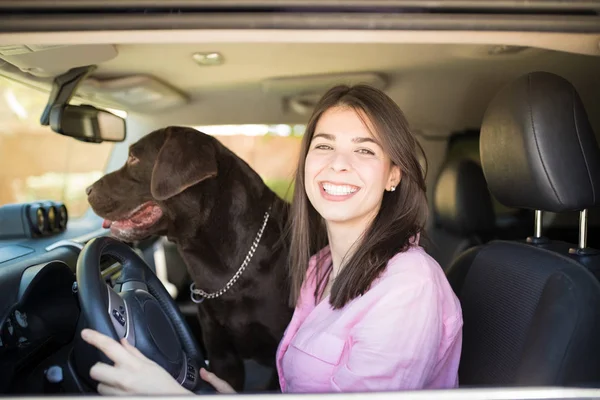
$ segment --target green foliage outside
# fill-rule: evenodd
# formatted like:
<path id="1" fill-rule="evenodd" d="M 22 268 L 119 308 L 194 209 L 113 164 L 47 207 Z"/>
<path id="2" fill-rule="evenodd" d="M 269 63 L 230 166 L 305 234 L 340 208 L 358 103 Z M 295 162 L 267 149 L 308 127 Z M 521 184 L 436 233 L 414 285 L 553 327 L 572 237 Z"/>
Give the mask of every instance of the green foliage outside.
<path id="1" fill-rule="evenodd" d="M 275 179 L 265 180 L 265 184 L 272 190 L 280 197 L 286 201 L 291 202 L 293 194 L 293 189 L 294 189 L 293 185 L 290 187 L 291 180 Z"/>

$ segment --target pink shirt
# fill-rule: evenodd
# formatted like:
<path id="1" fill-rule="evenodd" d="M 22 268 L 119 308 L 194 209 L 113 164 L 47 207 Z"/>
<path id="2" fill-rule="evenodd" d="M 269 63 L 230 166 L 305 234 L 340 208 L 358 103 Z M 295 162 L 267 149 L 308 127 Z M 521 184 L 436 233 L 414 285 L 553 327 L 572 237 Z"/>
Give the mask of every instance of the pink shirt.
<path id="1" fill-rule="evenodd" d="M 311 259 L 298 304 L 277 351 L 277 366 L 282 392 L 347 392 L 390 391 L 418 389 L 452 388 L 458 385 L 458 370 L 462 341 L 462 315 L 460 305 L 441 268 L 421 247 L 414 245 L 408 251 L 398 254 L 389 261 L 385 271 L 364 295 L 353 300 L 340 310 L 332 310 L 327 297 L 316 305 L 314 299 L 316 257 L 326 257 L 325 266 L 331 261 L 328 246 Z"/>

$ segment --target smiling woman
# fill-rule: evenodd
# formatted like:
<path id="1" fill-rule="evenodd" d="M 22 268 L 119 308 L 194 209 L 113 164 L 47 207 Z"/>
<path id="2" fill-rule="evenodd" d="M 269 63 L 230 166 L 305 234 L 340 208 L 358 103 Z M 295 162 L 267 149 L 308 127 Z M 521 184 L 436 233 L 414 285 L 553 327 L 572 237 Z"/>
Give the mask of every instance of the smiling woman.
<path id="1" fill-rule="evenodd" d="M 39 120 L 47 100 L 47 94 L 4 78 L 0 77 L 0 205 L 46 199 L 64 202 L 68 208 L 70 217 L 76 218 L 84 214 L 88 208 L 84 189 L 90 184 L 101 177 L 105 169 L 105 165 L 114 145 L 108 142 L 99 144 L 86 143 L 54 133 L 49 127 L 40 125 Z"/>

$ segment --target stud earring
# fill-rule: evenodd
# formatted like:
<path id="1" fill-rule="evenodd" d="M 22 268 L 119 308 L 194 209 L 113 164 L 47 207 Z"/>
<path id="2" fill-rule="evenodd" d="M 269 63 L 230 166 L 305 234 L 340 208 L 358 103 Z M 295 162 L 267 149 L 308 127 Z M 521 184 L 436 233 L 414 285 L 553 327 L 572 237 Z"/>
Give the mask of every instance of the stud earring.
<path id="1" fill-rule="evenodd" d="M 391 186 L 390 191 L 392 192 L 396 190 L 396 186 Z"/>

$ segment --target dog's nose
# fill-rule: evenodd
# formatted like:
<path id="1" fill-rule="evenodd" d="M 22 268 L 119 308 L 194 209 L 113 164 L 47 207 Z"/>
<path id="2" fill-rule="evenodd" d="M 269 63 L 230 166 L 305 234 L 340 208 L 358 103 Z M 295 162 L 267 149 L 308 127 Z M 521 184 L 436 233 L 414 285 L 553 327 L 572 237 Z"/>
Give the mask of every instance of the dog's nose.
<path id="1" fill-rule="evenodd" d="M 89 196 L 92 191 L 92 186 L 90 186 L 85 189 L 87 195 Z"/>

